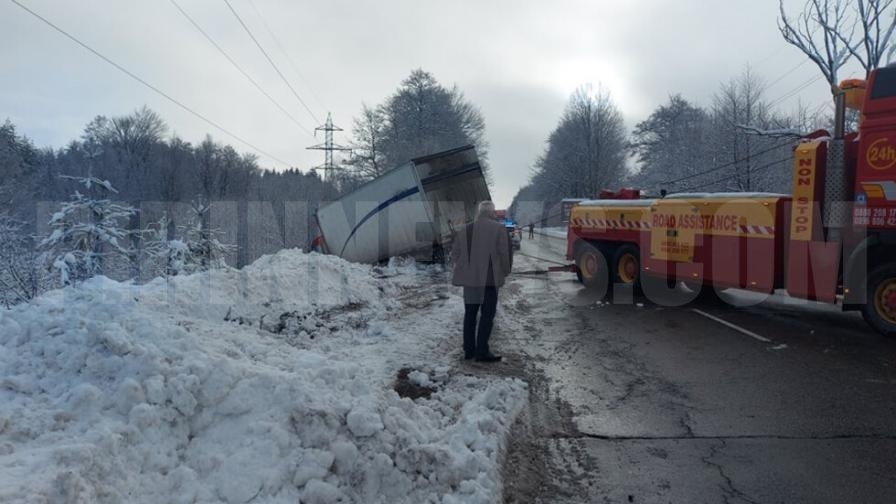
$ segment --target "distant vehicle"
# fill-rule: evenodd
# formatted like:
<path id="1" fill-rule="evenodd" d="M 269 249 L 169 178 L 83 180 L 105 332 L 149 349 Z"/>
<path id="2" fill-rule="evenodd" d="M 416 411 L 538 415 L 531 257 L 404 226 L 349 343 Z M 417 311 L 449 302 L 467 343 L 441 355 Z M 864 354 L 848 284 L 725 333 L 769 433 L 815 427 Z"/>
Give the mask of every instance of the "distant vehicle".
<path id="1" fill-rule="evenodd" d="M 515 225 L 511 224 L 510 226 L 506 226 L 514 250 L 520 250 L 521 246 L 521 232 Z"/>
<path id="2" fill-rule="evenodd" d="M 415 159 L 367 183 L 356 190 L 318 209 L 316 217 L 321 234 L 322 250 L 354 262 L 375 263 L 397 256 L 408 255 L 424 261 L 441 261 L 453 234 L 456 229 L 473 220 L 479 202 L 491 198 L 474 146 L 466 146 Z"/>

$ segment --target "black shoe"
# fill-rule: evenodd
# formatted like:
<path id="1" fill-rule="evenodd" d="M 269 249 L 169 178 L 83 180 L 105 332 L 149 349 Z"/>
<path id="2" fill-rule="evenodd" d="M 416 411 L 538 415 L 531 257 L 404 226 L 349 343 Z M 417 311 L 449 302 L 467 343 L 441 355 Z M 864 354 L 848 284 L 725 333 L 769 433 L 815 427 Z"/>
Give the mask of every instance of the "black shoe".
<path id="1" fill-rule="evenodd" d="M 478 362 L 498 362 L 502 360 L 502 356 L 497 356 L 490 353 L 476 356 L 475 359 Z"/>
<path id="2" fill-rule="evenodd" d="M 464 360 L 470 360 L 474 358 L 474 354 L 472 353 L 465 353 L 464 356 Z"/>

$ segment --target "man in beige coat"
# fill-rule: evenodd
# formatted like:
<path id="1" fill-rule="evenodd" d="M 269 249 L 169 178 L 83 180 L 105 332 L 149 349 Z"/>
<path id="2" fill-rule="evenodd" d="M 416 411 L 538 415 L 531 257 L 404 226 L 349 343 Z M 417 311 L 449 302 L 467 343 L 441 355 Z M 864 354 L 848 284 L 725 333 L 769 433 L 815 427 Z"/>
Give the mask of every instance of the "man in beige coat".
<path id="1" fill-rule="evenodd" d="M 456 233 L 452 246 L 452 256 L 454 267 L 452 283 L 463 287 L 465 308 L 463 343 L 465 359 L 475 358 L 479 362 L 495 362 L 502 359 L 490 352 L 488 342 L 492 329 L 497 306 L 498 290 L 504 284 L 506 276 L 510 273 L 512 265 L 512 248 L 505 226 L 497 221 L 494 204 L 490 201 L 484 201 L 479 204 L 476 219 Z M 481 309 L 481 316 L 478 321 L 478 336 L 477 333 L 477 318 Z"/>

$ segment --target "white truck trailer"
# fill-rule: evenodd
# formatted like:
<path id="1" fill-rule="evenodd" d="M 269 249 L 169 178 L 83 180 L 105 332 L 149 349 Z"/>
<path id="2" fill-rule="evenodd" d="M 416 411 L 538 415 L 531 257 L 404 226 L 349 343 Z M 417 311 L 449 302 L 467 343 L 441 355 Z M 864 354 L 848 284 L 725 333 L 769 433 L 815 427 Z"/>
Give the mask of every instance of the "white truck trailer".
<path id="1" fill-rule="evenodd" d="M 441 261 L 454 231 L 474 218 L 478 202 L 491 198 L 474 146 L 466 146 L 415 159 L 367 183 L 351 193 L 318 209 L 316 216 L 322 239 L 323 251 L 355 262 L 376 263 L 395 256 L 409 255 L 423 261 Z"/>

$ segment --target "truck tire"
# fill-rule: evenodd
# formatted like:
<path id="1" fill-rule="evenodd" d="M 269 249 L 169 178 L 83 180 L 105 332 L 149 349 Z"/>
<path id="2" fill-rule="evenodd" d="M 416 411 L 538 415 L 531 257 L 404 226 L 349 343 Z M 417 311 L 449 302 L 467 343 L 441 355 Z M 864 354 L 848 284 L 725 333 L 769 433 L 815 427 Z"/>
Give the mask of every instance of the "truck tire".
<path id="1" fill-rule="evenodd" d="M 640 252 L 638 247 L 630 244 L 619 247 L 614 255 L 612 273 L 614 283 L 622 284 L 630 287 L 636 290 L 640 289 L 641 279 L 641 271 Z"/>
<path id="2" fill-rule="evenodd" d="M 603 253 L 595 246 L 587 242 L 583 242 L 576 248 L 575 262 L 577 270 L 577 276 L 585 287 L 589 289 L 602 289 L 606 291 L 609 279 L 608 263 Z"/>
<path id="3" fill-rule="evenodd" d="M 861 307 L 862 316 L 870 326 L 883 335 L 889 337 L 896 337 L 896 264 L 881 265 L 869 273 L 867 284 L 867 295 L 866 302 Z"/>

